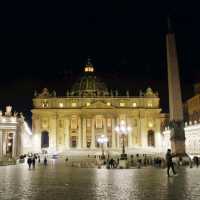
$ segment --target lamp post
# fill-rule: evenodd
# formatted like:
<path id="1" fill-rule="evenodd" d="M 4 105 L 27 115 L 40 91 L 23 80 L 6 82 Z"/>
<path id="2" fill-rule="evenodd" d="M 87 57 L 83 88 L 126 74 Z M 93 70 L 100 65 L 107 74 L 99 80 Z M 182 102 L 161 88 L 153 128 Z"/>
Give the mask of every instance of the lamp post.
<path id="1" fill-rule="evenodd" d="M 101 144 L 102 152 L 102 159 L 106 158 L 105 157 L 104 152 L 104 143 L 105 145 L 108 141 L 108 139 L 105 135 L 101 135 L 97 140 L 98 143 Z"/>
<path id="2" fill-rule="evenodd" d="M 128 133 L 131 131 L 131 127 L 127 126 L 126 125 L 124 120 L 123 119 L 117 127 L 116 125 L 115 131 L 122 136 L 122 146 L 123 144 L 122 149 L 121 160 L 126 160 L 127 158 L 127 154 L 125 154 L 125 136 L 129 134 Z"/>

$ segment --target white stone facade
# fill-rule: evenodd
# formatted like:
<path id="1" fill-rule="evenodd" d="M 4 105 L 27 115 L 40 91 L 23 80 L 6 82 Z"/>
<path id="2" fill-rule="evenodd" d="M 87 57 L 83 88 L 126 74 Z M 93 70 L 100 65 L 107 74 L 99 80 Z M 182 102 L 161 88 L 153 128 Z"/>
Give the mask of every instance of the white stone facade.
<path id="1" fill-rule="evenodd" d="M 22 114 L 19 115 L 16 113 L 13 114 L 11 110 L 12 109 L 11 105 L 6 107 L 6 112 L 4 113 L 3 114 L 0 110 L 0 159 L 4 157 L 9 157 L 9 158 L 13 157 L 17 157 L 20 155 L 25 154 L 32 151 L 31 132 L 26 123 Z"/>
<path id="2" fill-rule="evenodd" d="M 191 120 L 188 124 L 186 121 L 185 125 L 185 129 L 184 127 L 185 133 L 185 139 L 186 137 L 185 143 L 186 149 L 186 153 L 190 155 L 200 155 L 200 122 L 194 121 L 192 124 Z M 167 129 L 163 132 L 163 150 L 165 153 L 167 149 L 170 148 L 171 148 L 170 133 L 170 132 L 169 128 L 165 128 Z"/>

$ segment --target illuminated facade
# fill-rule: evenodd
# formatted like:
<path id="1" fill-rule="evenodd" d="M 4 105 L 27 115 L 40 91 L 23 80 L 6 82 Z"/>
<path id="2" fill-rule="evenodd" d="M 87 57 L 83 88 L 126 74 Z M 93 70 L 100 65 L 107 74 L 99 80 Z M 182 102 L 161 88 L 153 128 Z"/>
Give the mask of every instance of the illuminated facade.
<path id="1" fill-rule="evenodd" d="M 97 139 L 103 134 L 108 138 L 108 142 L 105 148 L 111 151 L 121 151 L 122 143 L 121 136 L 116 133 L 115 128 L 122 120 L 127 125 L 131 127 L 131 131 L 125 138 L 126 149 L 128 152 L 135 149 L 144 149 L 156 152 L 161 149 L 161 128 L 162 124 L 165 119 L 165 115 L 161 113 L 161 109 L 158 104 L 160 100 L 157 92 L 153 92 L 152 88 L 148 88 L 144 93 L 140 92 L 140 95 L 136 97 L 132 96 L 127 92 L 126 96 L 120 96 L 117 91 L 108 90 L 105 84 L 96 77 L 94 67 L 89 61 L 85 66 L 83 76 L 74 85 L 65 97 L 58 97 L 55 92 L 50 93 L 45 87 L 40 94 L 35 93 L 35 96 L 33 100 L 32 119 L 33 140 L 34 152 L 41 152 L 43 149 L 49 152 L 62 152 L 64 153 L 68 151 L 79 150 L 93 151 L 98 150 L 100 151 L 100 146 Z"/>
<path id="2" fill-rule="evenodd" d="M 184 126 L 185 134 L 185 143 L 186 151 L 188 155 L 200 155 L 200 121 L 196 121 L 196 119 L 193 123 L 191 120 L 188 124 L 188 122 L 185 122 L 185 128 Z M 167 127 L 163 133 L 163 150 L 165 153 L 167 149 L 170 148 L 171 148 L 170 133 L 169 127 L 168 129 Z"/>
<path id="3" fill-rule="evenodd" d="M 32 134 L 27 124 L 24 120 L 24 118 L 22 114 L 18 115 L 17 113 L 12 114 L 12 109 L 11 105 L 6 107 L 6 111 L 3 115 L 2 111 L 0 111 L 0 158 L 5 157 L 16 157 L 22 154 L 28 153 L 32 150 L 31 139 L 31 134 Z"/>
<path id="4" fill-rule="evenodd" d="M 190 121 L 196 121 L 194 120 L 198 121 L 200 118 L 200 83 L 196 84 L 194 86 L 195 95 L 186 101 L 185 106 L 184 104 L 186 112 L 187 116 Z"/>

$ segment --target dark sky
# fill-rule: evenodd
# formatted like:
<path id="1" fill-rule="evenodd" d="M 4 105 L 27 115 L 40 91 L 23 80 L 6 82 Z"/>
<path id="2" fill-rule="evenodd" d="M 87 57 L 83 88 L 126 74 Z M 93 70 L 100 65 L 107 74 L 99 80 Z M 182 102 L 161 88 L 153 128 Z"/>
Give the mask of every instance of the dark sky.
<path id="1" fill-rule="evenodd" d="M 58 95 L 63 95 L 80 73 L 88 55 L 92 58 L 94 64 L 98 75 L 106 82 L 109 88 L 119 88 L 123 95 L 128 87 L 133 95 L 138 95 L 140 89 L 145 89 L 149 84 L 155 90 L 159 91 L 161 99 L 161 106 L 166 113 L 168 109 L 167 70 L 166 66 L 165 45 L 165 34 L 167 30 L 166 21 L 167 16 L 171 16 L 173 28 L 176 35 L 177 45 L 181 74 L 182 91 L 184 100 L 193 94 L 192 84 L 200 80 L 200 62 L 199 58 L 200 46 L 200 14 L 198 10 L 199 6 L 193 4 L 181 2 L 177 3 L 173 1 L 161 1 L 161 3 L 152 3 L 152 1 L 137 3 L 133 1 L 92 1 L 70 1 L 66 4 L 36 4 L 32 3 L 26 4 L 17 2 L 14 4 L 4 5 L 0 5 L 0 66 L 1 70 L 0 89 L 0 107 L 3 109 L 5 105 L 9 104 L 13 105 L 15 111 L 23 111 L 30 122 L 30 110 L 32 107 L 32 98 L 35 89 L 39 90 L 44 87 L 56 90 Z"/>

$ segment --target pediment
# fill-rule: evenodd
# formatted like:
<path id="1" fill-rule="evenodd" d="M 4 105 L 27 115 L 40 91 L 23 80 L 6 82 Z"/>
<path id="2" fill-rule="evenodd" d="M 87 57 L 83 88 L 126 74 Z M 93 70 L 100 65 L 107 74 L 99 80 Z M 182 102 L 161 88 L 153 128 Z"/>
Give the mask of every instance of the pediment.
<path id="1" fill-rule="evenodd" d="M 98 108 L 103 109 L 113 108 L 110 104 L 110 106 L 103 102 L 99 101 L 95 102 L 90 104 L 92 105 L 85 107 L 87 108 L 91 108 L 100 109 Z"/>

